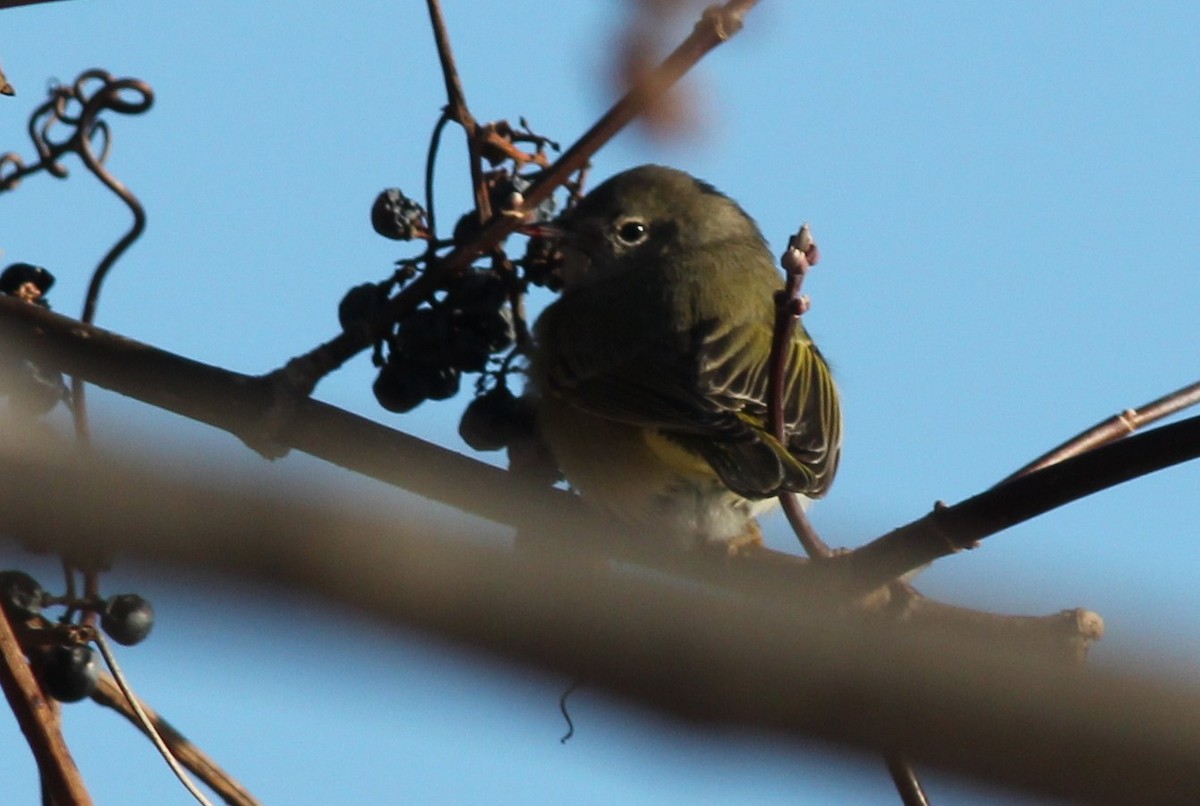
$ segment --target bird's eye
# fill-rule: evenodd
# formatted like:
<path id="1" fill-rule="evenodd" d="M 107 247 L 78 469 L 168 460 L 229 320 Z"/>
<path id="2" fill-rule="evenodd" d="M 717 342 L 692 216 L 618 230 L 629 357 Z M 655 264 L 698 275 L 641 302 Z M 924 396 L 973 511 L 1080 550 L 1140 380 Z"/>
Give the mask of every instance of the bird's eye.
<path id="1" fill-rule="evenodd" d="M 635 219 L 625 221 L 618 226 L 617 233 L 617 237 L 626 245 L 635 245 L 640 243 L 648 237 L 649 229 L 645 222 Z"/>

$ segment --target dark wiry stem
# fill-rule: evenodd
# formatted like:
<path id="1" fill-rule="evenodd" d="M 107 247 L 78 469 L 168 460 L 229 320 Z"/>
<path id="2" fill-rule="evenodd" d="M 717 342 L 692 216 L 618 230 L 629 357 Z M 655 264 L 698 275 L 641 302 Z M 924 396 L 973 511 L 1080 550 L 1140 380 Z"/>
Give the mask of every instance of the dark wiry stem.
<path id="1" fill-rule="evenodd" d="M 448 101 L 447 115 L 463 127 L 467 139 L 469 164 L 477 215 L 481 223 L 491 218 L 491 206 L 482 170 L 482 162 L 478 146 L 479 127 L 466 102 L 464 89 L 455 62 L 444 17 L 439 0 L 427 0 L 427 4 L 446 87 Z"/>

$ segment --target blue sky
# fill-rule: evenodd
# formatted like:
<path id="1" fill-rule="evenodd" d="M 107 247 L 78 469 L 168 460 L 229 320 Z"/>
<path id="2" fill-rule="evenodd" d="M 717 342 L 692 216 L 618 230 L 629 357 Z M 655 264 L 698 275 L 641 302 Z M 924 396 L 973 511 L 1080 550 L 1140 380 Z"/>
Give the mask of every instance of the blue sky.
<path id="1" fill-rule="evenodd" d="M 1194 241 L 1200 219 L 1200 62 L 1200 7 L 1190 3 L 766 3 L 749 15 L 745 32 L 709 56 L 687 81 L 704 125 L 681 143 L 625 132 L 595 159 L 597 177 L 648 161 L 672 164 L 709 180 L 746 206 L 778 249 L 802 219 L 811 222 L 824 258 L 805 286 L 814 304 L 805 321 L 834 365 L 845 399 L 846 443 L 841 475 L 813 518 L 829 542 L 853 546 L 924 513 L 934 501 L 964 499 L 1092 422 L 1196 380 L 1195 302 L 1200 296 Z M 139 118 L 113 117 L 112 170 L 140 196 L 150 214 L 148 232 L 113 272 L 100 306 L 99 325 L 192 358 L 246 372 L 264 372 L 336 333 L 336 304 L 346 287 L 386 276 L 392 260 L 412 253 L 372 233 L 366 213 L 376 192 L 394 184 L 419 194 L 427 136 L 445 99 L 423 2 L 171 3 L 55 3 L 0 12 L 0 59 L 19 96 L 0 99 L 0 150 L 33 156 L 23 124 L 52 76 L 67 82 L 89 66 L 146 79 L 156 90 L 155 108 Z M 565 681 L 484 660 L 429 639 L 225 583 L 218 593 L 124 563 L 105 585 L 148 595 L 160 614 L 152 640 L 120 656 L 138 690 L 268 803 L 390 802 L 815 803 L 888 798 L 890 788 L 880 761 L 746 735 L 702 732 L 581 690 L 572 701 L 578 735 L 563 748 L 556 698 Z M 1154 656 L 1185 671 L 1200 668 L 1194 577 L 1200 558 L 1196 466 L 1182 466 L 1047 515 L 936 565 L 918 580 L 925 594 L 997 611 L 1043 613 L 1084 605 L 1104 615 L 1109 632 L 1092 657 L 1101 666 Z M 606 72 L 627 5 L 614 3 L 446 3 L 468 101 L 480 120 L 525 117 L 539 130 L 568 144 L 614 97 Z M 1 260 L 44 264 L 60 278 L 51 298 L 58 310 L 77 315 L 90 269 L 127 224 L 127 213 L 78 166 L 64 183 L 39 174 L 0 200 Z M 228 437 L 116 397 L 93 392 L 98 442 L 137 446 L 182 466 L 201 457 L 223 472 L 308 482 L 405 513 L 431 506 L 296 455 L 270 466 Z M 187 803 L 149 747 L 115 717 L 86 704 L 66 709 L 69 739 L 98 803 Z M 371 367 L 363 355 L 318 387 L 317 397 L 465 452 L 454 430 L 464 398 L 397 416 L 380 411 L 370 395 Z M 35 773 L 15 725 L 0 718 L 0 778 L 8 801 L 35 802 Z M 448 132 L 440 165 L 439 214 L 450 220 L 469 203 L 461 137 Z M 932 774 L 926 780 L 934 798 L 984 803 L 987 793 Z M 50 568 L 0 544 L 4 565 Z M 770 520 L 772 544 L 791 545 L 780 520 Z"/>

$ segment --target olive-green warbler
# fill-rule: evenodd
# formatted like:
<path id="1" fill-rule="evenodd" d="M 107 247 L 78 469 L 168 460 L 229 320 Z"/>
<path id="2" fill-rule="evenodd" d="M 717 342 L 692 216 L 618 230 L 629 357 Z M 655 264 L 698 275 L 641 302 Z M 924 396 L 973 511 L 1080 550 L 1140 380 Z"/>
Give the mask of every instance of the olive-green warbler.
<path id="1" fill-rule="evenodd" d="M 787 359 L 783 396 L 787 438 L 782 445 L 767 431 L 767 390 L 776 294 L 784 282 L 759 228 L 737 203 L 706 183 L 678 170 L 649 164 L 623 172 L 600 184 L 566 215 L 539 229 L 560 239 L 563 256 L 563 295 L 546 309 L 535 325 L 536 350 L 529 369 L 540 434 L 567 480 L 584 498 L 638 529 L 689 543 L 706 541 L 738 545 L 759 539 L 755 515 L 770 506 L 782 489 L 811 498 L 823 495 L 832 481 L 840 454 L 841 420 L 838 395 L 829 368 L 802 325 L 797 323 Z"/>

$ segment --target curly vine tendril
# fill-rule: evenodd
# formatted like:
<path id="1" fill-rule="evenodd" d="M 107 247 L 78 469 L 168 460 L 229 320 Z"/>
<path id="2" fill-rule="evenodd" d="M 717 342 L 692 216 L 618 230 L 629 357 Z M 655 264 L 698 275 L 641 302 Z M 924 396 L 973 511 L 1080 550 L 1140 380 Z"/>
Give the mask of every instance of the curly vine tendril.
<path id="1" fill-rule="evenodd" d="M 52 85 L 49 90 L 49 98 L 34 110 L 26 127 L 39 159 L 29 166 L 14 151 L 0 155 L 0 193 L 16 189 L 24 177 L 43 170 L 60 179 L 68 177 L 68 170 L 60 161 L 63 156 L 72 153 L 77 154 L 88 170 L 125 203 L 133 215 L 133 225 L 106 253 L 93 272 L 86 295 L 81 320 L 87 323 L 93 322 L 103 281 L 114 264 L 142 233 L 145 227 L 145 211 L 135 195 L 104 167 L 111 148 L 111 133 L 107 122 L 97 118 L 105 109 L 124 114 L 140 114 L 151 108 L 154 99 L 153 90 L 147 83 L 133 78 L 116 79 L 104 70 L 92 69 L 82 72 L 71 85 Z M 82 382 L 75 378 L 72 383 L 76 431 L 82 442 L 87 442 L 88 432 Z M 57 127 L 69 127 L 65 137 L 56 139 Z"/>

